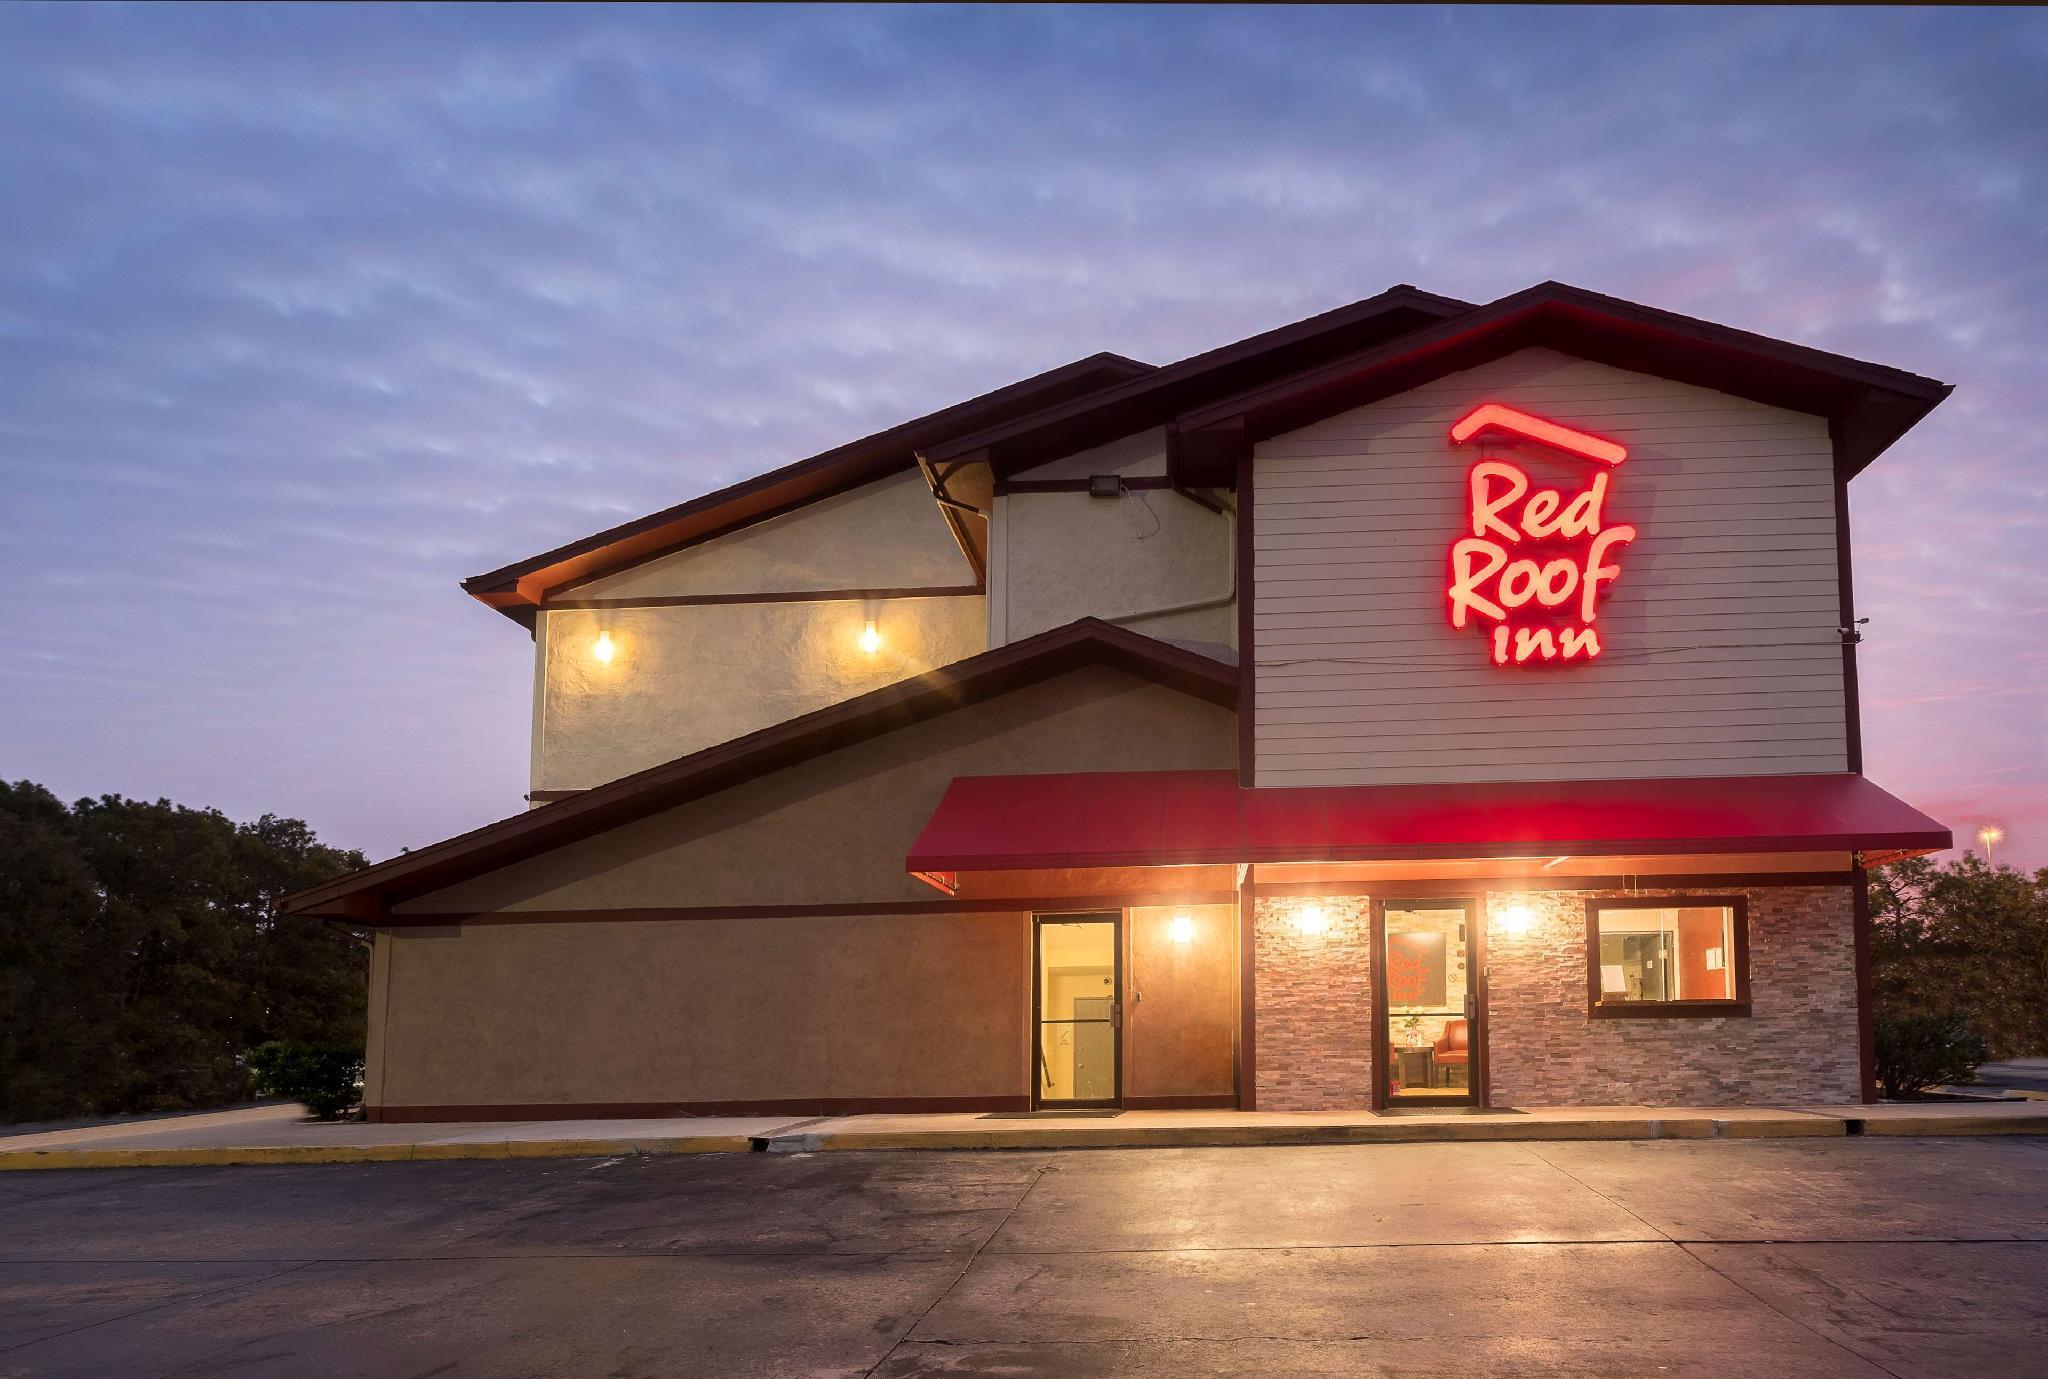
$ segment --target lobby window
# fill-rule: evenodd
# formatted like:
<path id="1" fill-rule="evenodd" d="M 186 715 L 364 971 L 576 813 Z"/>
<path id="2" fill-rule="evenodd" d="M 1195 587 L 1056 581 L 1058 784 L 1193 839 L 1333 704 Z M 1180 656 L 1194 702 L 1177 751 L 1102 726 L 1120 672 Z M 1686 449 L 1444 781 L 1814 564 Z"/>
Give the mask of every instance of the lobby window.
<path id="1" fill-rule="evenodd" d="M 1590 900 L 1586 902 L 1590 1015 L 1596 1018 L 1697 1016 L 1744 1016 L 1750 1014 L 1746 900 L 1739 897 L 1671 897 Z"/>

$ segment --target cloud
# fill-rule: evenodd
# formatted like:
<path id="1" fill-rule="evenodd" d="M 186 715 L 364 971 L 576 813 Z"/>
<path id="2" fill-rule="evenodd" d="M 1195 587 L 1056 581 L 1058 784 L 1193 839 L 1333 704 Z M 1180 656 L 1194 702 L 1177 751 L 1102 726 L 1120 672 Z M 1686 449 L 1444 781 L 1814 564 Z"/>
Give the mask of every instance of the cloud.
<path id="1" fill-rule="evenodd" d="M 1959 393 L 1854 486 L 1869 772 L 1904 795 L 1938 795 L 1951 815 L 2035 817 L 2048 769 L 2040 674 L 2048 648 L 2042 357 L 2048 320 L 2048 20 L 2027 11 L 324 8 L 16 7 L 0 13 L 0 346 L 0 562 L 10 660 L 0 667 L 0 763 L 72 794 L 109 789 L 305 815 L 324 833 L 384 855 L 510 811 L 523 791 L 528 642 L 455 591 L 457 579 L 1099 348 L 1169 360 L 1403 281 L 1482 301 L 1550 276 L 1946 378 Z M 2014 823 L 2007 853 L 2048 863 L 2044 825 Z"/>

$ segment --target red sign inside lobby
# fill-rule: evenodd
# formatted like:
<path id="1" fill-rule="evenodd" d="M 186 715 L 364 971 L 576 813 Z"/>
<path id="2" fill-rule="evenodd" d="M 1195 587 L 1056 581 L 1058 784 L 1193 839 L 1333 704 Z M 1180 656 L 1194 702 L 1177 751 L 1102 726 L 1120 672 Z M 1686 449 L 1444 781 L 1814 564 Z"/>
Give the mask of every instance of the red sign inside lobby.
<path id="1" fill-rule="evenodd" d="M 1485 403 L 1465 415 L 1449 431 L 1453 445 L 1478 444 L 1481 457 L 1466 476 L 1467 527 L 1450 548 L 1446 606 L 1453 629 L 1481 626 L 1492 662 L 1506 667 L 1593 661 L 1605 650 L 1597 620 L 1600 602 L 1622 572 L 1615 555 L 1637 535 L 1635 526 L 1608 522 L 1606 509 L 1614 471 L 1628 457 L 1624 445 L 1497 403 Z M 1576 490 L 1538 484 L 1524 467 L 1492 453 L 1503 444 L 1539 446 L 1590 464 L 1591 479 Z"/>

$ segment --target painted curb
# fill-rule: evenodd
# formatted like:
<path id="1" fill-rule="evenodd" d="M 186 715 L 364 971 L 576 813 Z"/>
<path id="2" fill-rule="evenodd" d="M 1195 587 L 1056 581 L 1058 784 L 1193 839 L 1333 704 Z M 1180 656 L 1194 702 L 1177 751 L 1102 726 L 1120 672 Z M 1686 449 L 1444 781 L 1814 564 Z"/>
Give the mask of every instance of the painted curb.
<path id="1" fill-rule="evenodd" d="M 993 1150 L 1184 1148 L 1347 1145 L 1386 1143 L 1496 1143 L 1542 1141 L 1622 1141 L 1667 1139 L 1844 1137 L 1849 1133 L 1845 1119 L 1800 1114 L 1766 1120 L 1687 1116 L 1574 1121 L 1474 1122 L 1383 1122 L 1322 1126 L 1102 1127 L 846 1131 L 828 1131 L 756 1137 L 756 1145 L 772 1154 L 873 1150 Z"/>
<path id="2" fill-rule="evenodd" d="M 600 1157 L 638 1155 L 747 1152 L 752 1146 L 746 1136 L 731 1135 L 657 1139 L 506 1141 L 476 1143 L 398 1144 L 355 1146 L 260 1146 L 166 1149 L 64 1149 L 0 1151 L 0 1172 L 67 1169 L 302 1164 L 332 1164 Z"/>
<path id="3" fill-rule="evenodd" d="M 2048 1117 L 2032 1116 L 1952 1116 L 1896 1116 L 1863 1118 L 1861 1134 L 1872 1136 L 1898 1136 L 1931 1137 L 2048 1134 Z"/>

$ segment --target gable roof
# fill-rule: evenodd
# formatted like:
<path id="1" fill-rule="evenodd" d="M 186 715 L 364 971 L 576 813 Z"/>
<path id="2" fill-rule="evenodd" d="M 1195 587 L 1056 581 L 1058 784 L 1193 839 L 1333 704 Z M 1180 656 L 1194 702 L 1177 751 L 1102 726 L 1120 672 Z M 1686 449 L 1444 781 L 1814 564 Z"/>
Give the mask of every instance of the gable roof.
<path id="1" fill-rule="evenodd" d="M 1548 281 L 1479 307 L 1402 284 L 1369 298 L 1159 368 L 1110 353 L 1097 354 L 463 582 L 466 592 L 528 626 L 547 590 L 708 540 L 899 471 L 922 466 L 937 489 L 962 464 L 985 462 L 1001 475 L 1154 426 L 1166 426 L 1171 477 L 1183 487 L 1233 487 L 1237 460 L 1255 441 L 1531 345 L 1548 345 L 1603 363 L 1692 383 L 1831 419 L 1843 479 L 1862 469 L 1952 391 L 1937 380 Z M 965 549 L 972 541 L 948 507 L 947 520 Z"/>
<path id="2" fill-rule="evenodd" d="M 934 463 L 987 461 L 1001 474 L 1166 423 L 1185 409 L 1369 348 L 1376 348 L 1422 328 L 1472 311 L 1472 304 L 1400 283 L 1376 295 L 1158 368 L 1115 385 L 937 442 L 924 453 Z"/>
<path id="3" fill-rule="evenodd" d="M 1952 386 L 1908 372 L 1633 303 L 1556 282 L 1545 282 L 1389 342 L 1182 413 L 1169 431 L 1169 464 L 1176 482 L 1186 486 L 1228 486 L 1253 443 L 1527 347 L 1550 346 L 1580 357 L 1830 419 L 1840 478 L 1851 478 L 1950 393 Z"/>
<path id="4" fill-rule="evenodd" d="M 382 917 L 390 903 L 449 885 L 804 760 L 1086 665 L 1111 666 L 1223 706 L 1235 707 L 1240 683 L 1239 668 L 1099 620 L 1086 618 L 681 757 L 287 896 L 280 905 L 284 913 L 327 915 L 374 921 Z"/>
<path id="5" fill-rule="evenodd" d="M 1110 353 L 1098 353 L 693 499 L 463 581 L 465 592 L 528 626 L 544 593 L 563 584 L 704 541 L 915 465 L 917 451 L 939 439 L 1082 396 L 1152 371 L 1151 365 Z"/>

